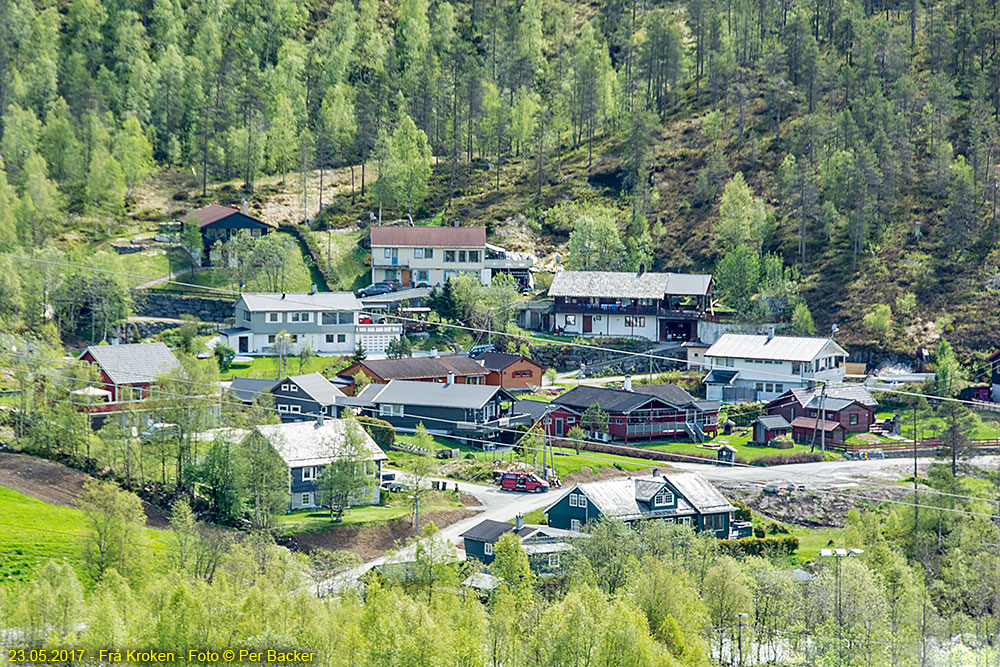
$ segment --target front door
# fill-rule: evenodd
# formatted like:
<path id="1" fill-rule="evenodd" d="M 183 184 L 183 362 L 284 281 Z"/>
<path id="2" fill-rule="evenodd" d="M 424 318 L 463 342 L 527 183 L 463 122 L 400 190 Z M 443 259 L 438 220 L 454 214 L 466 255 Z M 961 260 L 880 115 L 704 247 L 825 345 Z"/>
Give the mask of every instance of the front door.
<path id="1" fill-rule="evenodd" d="M 592 332 L 592 315 L 583 315 L 583 333 L 588 333 Z"/>
<path id="2" fill-rule="evenodd" d="M 411 282 L 411 271 L 408 269 L 402 269 L 401 272 L 401 285 L 405 287 L 409 287 Z"/>
<path id="3" fill-rule="evenodd" d="M 248 336 L 239 336 L 238 347 L 239 353 L 244 354 L 248 353 Z"/>

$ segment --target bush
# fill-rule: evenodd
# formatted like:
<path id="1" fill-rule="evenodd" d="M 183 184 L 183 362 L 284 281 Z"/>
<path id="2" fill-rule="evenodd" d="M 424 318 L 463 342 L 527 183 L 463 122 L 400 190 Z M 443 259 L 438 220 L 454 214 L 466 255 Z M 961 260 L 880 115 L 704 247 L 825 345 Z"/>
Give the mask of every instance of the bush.
<path id="1" fill-rule="evenodd" d="M 752 512 L 748 505 L 738 500 L 732 500 L 731 504 L 737 508 L 733 518 L 736 521 L 751 521 L 752 517 Z"/>
<path id="2" fill-rule="evenodd" d="M 392 446 L 395 441 L 396 430 L 388 421 L 366 416 L 356 416 L 358 422 L 379 446 L 384 449 Z"/>
<path id="3" fill-rule="evenodd" d="M 800 463 L 806 463 L 822 461 L 824 456 L 819 452 L 799 452 L 791 454 L 783 454 L 765 455 L 750 461 L 750 465 L 761 466 L 767 466 Z"/>
<path id="4" fill-rule="evenodd" d="M 790 438 L 786 436 L 778 436 L 770 441 L 768 444 L 771 447 L 777 449 L 793 449 L 794 444 Z"/>
<path id="5" fill-rule="evenodd" d="M 759 538 L 764 538 L 766 535 L 765 529 L 761 526 L 753 526 L 753 536 Z"/>
<path id="6" fill-rule="evenodd" d="M 768 558 L 779 558 L 793 554 L 799 548 L 799 541 L 797 537 L 790 535 L 786 535 L 779 537 L 750 537 L 733 540 L 724 540 L 719 542 L 721 553 L 737 558 L 752 556 L 760 556 Z"/>
<path id="7" fill-rule="evenodd" d="M 760 403 L 743 403 L 734 405 L 727 407 L 726 417 L 731 420 L 738 426 L 747 426 L 752 422 L 763 414 L 763 405 Z"/>

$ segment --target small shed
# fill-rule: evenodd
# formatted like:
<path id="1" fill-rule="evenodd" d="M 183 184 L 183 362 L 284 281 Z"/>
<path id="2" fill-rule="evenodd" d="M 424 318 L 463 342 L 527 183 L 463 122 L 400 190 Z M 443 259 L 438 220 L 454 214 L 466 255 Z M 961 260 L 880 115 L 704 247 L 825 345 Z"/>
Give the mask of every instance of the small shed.
<path id="1" fill-rule="evenodd" d="M 728 444 L 723 444 L 716 450 L 717 462 L 720 464 L 725 464 L 732 465 L 735 460 L 736 448 Z"/>
<path id="2" fill-rule="evenodd" d="M 783 415 L 765 415 L 757 418 L 752 424 L 753 430 L 753 436 L 751 441 L 756 444 L 765 445 L 778 436 L 786 435 L 792 427 Z"/>
<path id="3" fill-rule="evenodd" d="M 822 432 L 826 443 L 843 443 L 845 439 L 845 429 L 840 422 L 804 417 L 796 417 L 791 424 L 793 441 L 800 443 L 820 442 Z"/>

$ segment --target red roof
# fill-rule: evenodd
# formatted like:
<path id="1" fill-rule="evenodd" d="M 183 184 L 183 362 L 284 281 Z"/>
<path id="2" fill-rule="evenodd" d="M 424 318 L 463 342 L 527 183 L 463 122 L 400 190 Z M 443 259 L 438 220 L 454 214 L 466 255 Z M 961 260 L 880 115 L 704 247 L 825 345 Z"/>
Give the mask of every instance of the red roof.
<path id="1" fill-rule="evenodd" d="M 816 429 L 816 422 L 819 421 L 819 429 L 829 432 L 833 431 L 843 426 L 839 422 L 826 420 L 818 420 L 814 418 L 801 416 L 795 418 L 791 423 L 792 428 L 801 428 Z"/>
<path id="2" fill-rule="evenodd" d="M 185 218 L 195 218 L 199 223 L 199 227 L 203 227 L 233 215 L 242 215 L 261 224 L 265 224 L 273 227 L 273 225 L 244 214 L 238 208 L 226 207 L 213 203 L 189 213 Z"/>
<path id="3" fill-rule="evenodd" d="M 398 226 L 376 226 L 371 228 L 371 246 L 423 247 L 454 247 L 459 248 L 482 247 L 486 244 L 486 227 L 440 227 Z"/>

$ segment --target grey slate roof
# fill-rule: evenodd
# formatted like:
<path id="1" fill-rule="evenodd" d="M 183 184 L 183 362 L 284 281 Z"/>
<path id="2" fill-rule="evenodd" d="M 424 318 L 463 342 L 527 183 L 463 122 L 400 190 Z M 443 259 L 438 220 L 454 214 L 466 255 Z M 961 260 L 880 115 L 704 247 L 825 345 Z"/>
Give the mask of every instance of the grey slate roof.
<path id="1" fill-rule="evenodd" d="M 829 343 L 833 346 L 833 353 L 846 356 L 846 351 L 829 338 L 780 336 L 775 336 L 769 339 L 767 335 L 754 335 L 725 333 L 705 353 L 705 357 L 722 358 L 720 357 L 734 358 L 808 362 L 819 356 Z"/>
<path id="2" fill-rule="evenodd" d="M 530 416 L 534 422 L 536 422 L 550 412 L 556 409 L 558 406 L 548 402 L 529 399 L 520 399 L 513 405 L 512 414 L 526 414 Z"/>
<path id="3" fill-rule="evenodd" d="M 596 403 L 606 412 L 626 412 L 637 408 L 655 398 L 679 407 L 696 405 L 695 399 L 684 389 L 676 385 L 634 385 L 633 391 L 580 385 L 553 399 L 552 403 L 575 409 L 585 409 Z"/>
<path id="4" fill-rule="evenodd" d="M 692 295 L 703 296 L 710 291 L 712 276 L 707 274 L 647 273 L 587 271 L 563 271 L 556 274 L 548 292 L 549 297 L 574 296 L 608 298 L 642 298 L 661 299 L 666 295 Z"/>
<path id="5" fill-rule="evenodd" d="M 361 364 L 370 370 L 378 376 L 386 380 L 401 379 L 413 380 L 427 378 L 446 377 L 448 372 L 453 372 L 457 376 L 485 376 L 489 373 L 479 362 L 463 354 L 434 357 L 421 357 L 394 359 L 366 360 Z"/>
<path id="6" fill-rule="evenodd" d="M 268 393 L 277 382 L 277 380 L 252 378 L 242 378 L 238 377 L 233 379 L 229 388 L 229 393 L 239 400 L 244 402 L 251 403 L 261 394 Z"/>
<path id="7" fill-rule="evenodd" d="M 162 342 L 115 345 L 88 346 L 82 354 L 89 353 L 114 384 L 119 385 L 152 383 L 160 376 L 183 368 L 170 349 Z"/>
<path id="8" fill-rule="evenodd" d="M 503 535 L 509 532 L 513 532 L 515 527 L 514 524 L 486 519 L 458 536 L 472 540 L 487 543 L 495 543 Z M 517 533 L 521 537 L 525 536 L 534 532 L 535 528 L 523 526 Z"/>
<path id="9" fill-rule="evenodd" d="M 755 421 L 760 423 L 766 430 L 786 430 L 790 428 L 790 425 L 784 417 L 780 415 L 765 415 L 757 418 Z"/>
<path id="10" fill-rule="evenodd" d="M 388 458 L 363 428 L 353 420 L 326 418 L 321 425 L 315 420 L 256 426 L 254 430 L 270 444 L 290 468 L 309 466 L 325 465 L 343 455 L 343 449 L 348 427 L 357 428 L 371 457 L 369 460 L 380 461 Z"/>
<path id="11" fill-rule="evenodd" d="M 523 358 L 530 360 L 521 355 L 496 352 L 485 352 L 476 355 L 472 358 L 479 362 L 487 369 L 497 371 L 501 371 L 519 360 Z"/>
<path id="12" fill-rule="evenodd" d="M 703 378 L 703 383 L 708 384 L 723 384 L 727 385 L 732 383 L 739 375 L 739 371 L 735 370 L 713 369 Z"/>
<path id="13" fill-rule="evenodd" d="M 680 386 L 673 384 L 663 384 L 643 385 L 637 384 L 632 386 L 634 392 L 655 396 L 673 405 L 681 406 L 690 404 L 694 401 L 694 397 L 688 392 Z"/>
<path id="14" fill-rule="evenodd" d="M 826 398 L 825 409 L 832 410 L 839 410 L 855 401 L 868 407 L 877 408 L 878 404 L 865 385 L 857 384 L 838 383 L 838 384 L 826 384 Z M 818 387 L 813 389 L 799 388 L 790 391 L 802 407 L 818 408 L 822 390 Z M 839 409 L 831 407 L 833 401 L 844 401 Z"/>
<path id="15" fill-rule="evenodd" d="M 282 293 L 243 293 L 240 298 L 250 312 L 275 312 L 327 310 L 346 311 L 356 311 L 362 308 L 361 302 L 350 292 L 334 292 L 298 293 L 292 292 Z"/>
<path id="16" fill-rule="evenodd" d="M 363 398 L 372 405 L 386 404 L 447 407 L 456 408 L 477 409 L 482 407 L 499 393 L 510 395 L 499 386 L 481 385 L 452 384 L 403 380 L 393 380 L 369 397 L 368 392 L 364 392 L 356 398 Z"/>
<path id="17" fill-rule="evenodd" d="M 338 397 L 342 397 L 345 395 L 328 380 L 317 372 L 314 373 L 290 376 L 273 385 L 278 387 L 282 383 L 289 381 L 295 383 L 308 397 L 322 405 L 331 405 L 336 403 Z"/>

